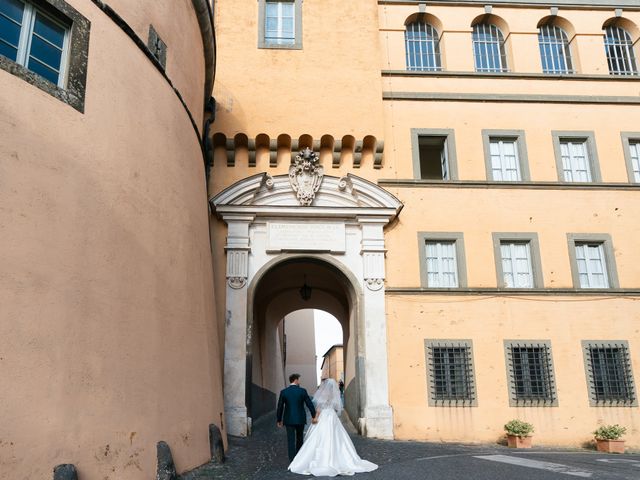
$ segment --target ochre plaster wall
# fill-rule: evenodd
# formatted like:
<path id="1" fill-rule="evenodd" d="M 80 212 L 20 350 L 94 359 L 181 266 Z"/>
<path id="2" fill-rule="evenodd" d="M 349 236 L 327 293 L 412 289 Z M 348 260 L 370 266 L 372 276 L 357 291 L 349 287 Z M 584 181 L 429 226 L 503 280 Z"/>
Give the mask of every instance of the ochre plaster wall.
<path id="1" fill-rule="evenodd" d="M 581 446 L 593 438 L 592 433 L 599 423 L 618 423 L 627 427 L 626 445 L 637 448 L 640 444 L 640 420 L 637 407 L 590 407 L 580 340 L 628 340 L 631 349 L 636 348 L 640 341 L 636 325 L 640 318 L 636 304 L 638 298 L 582 298 L 578 301 L 570 296 L 530 296 L 526 297 L 492 296 L 448 296 L 435 293 L 427 297 L 395 295 L 387 295 L 389 347 L 389 370 L 391 402 L 394 408 L 394 432 L 397 438 L 473 442 L 496 442 L 504 434 L 502 425 L 516 417 L 535 425 L 534 442 L 539 445 L 562 445 Z M 477 407 L 428 407 L 424 339 L 472 339 L 477 392 Z M 558 407 L 510 407 L 503 339 L 550 340 L 558 395 Z M 632 354 L 633 372 L 640 371 L 638 356 Z"/>
<path id="2" fill-rule="evenodd" d="M 154 477 L 156 466 L 156 441 L 165 440 L 170 445 L 179 472 L 203 463 L 209 459 L 208 424 L 222 424 L 221 378 L 215 317 L 203 162 L 198 140 L 185 111 L 172 89 L 131 39 L 91 2 L 70 1 L 91 23 L 85 114 L 81 113 L 5 71 L 0 71 L 0 228 L 2 235 L 0 290 L 0 369 L 5 387 L 0 394 L 0 479 L 50 478 L 55 464 L 75 463 L 81 479 L 120 480 Z M 137 10 L 127 2 L 113 2 L 124 18 L 130 18 L 145 41 L 149 22 L 155 24 L 169 45 L 169 74 L 173 76 L 198 119 L 202 117 L 204 65 L 202 44 L 191 2 L 135 2 Z M 144 12 L 157 11 L 145 20 Z"/>

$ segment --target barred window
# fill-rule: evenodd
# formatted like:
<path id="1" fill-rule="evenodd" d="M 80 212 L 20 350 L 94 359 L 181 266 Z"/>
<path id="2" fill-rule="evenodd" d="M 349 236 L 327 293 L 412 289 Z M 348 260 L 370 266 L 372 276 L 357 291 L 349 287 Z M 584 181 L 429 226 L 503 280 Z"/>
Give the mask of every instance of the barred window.
<path id="1" fill-rule="evenodd" d="M 458 341 L 442 340 L 425 340 L 425 345 L 428 369 L 429 397 L 429 404 L 436 406 L 476 406 L 475 384 L 473 370 L 471 340 Z"/>
<path id="2" fill-rule="evenodd" d="M 414 71 L 437 71 L 441 70 L 441 61 L 438 32 L 432 25 L 418 21 L 407 25 L 405 33 L 406 59 L 407 70 Z"/>
<path id="3" fill-rule="evenodd" d="M 628 32 L 620 27 L 614 26 L 610 26 L 605 29 L 604 45 L 609 68 L 610 74 L 615 75 L 634 75 L 638 73 L 636 59 L 634 53 L 632 40 Z"/>
<path id="4" fill-rule="evenodd" d="M 496 25 L 484 23 L 474 25 L 472 37 L 475 66 L 476 72 L 507 72 L 507 66 L 504 37 L 502 33 Z"/>
<path id="5" fill-rule="evenodd" d="M 637 402 L 628 345 L 627 341 L 610 341 L 606 342 L 590 341 L 583 341 L 586 372 L 589 385 L 590 401 L 593 406 L 636 406 Z"/>
<path id="6" fill-rule="evenodd" d="M 560 74 L 573 73 L 573 67 L 569 43 L 566 32 L 556 25 L 542 25 L 539 30 L 539 43 L 543 72 L 553 74 Z"/>
<path id="7" fill-rule="evenodd" d="M 507 367 L 509 372 L 510 388 L 510 406 L 557 406 L 557 396 L 556 396 L 550 345 L 548 341 L 531 342 L 515 341 L 505 341 Z"/>

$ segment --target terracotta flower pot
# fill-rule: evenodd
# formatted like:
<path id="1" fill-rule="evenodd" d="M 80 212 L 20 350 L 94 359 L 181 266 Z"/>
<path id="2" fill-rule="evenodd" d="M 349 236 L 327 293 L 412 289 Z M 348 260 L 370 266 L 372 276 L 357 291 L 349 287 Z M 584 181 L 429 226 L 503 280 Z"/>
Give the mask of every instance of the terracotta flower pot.
<path id="1" fill-rule="evenodd" d="M 531 436 L 522 437 L 514 435 L 507 434 L 508 448 L 531 448 L 532 438 Z"/>
<path id="2" fill-rule="evenodd" d="M 606 440 L 596 439 L 597 445 L 597 449 L 599 452 L 612 453 L 616 453 L 623 454 L 625 449 L 624 445 L 626 441 L 622 440 Z"/>

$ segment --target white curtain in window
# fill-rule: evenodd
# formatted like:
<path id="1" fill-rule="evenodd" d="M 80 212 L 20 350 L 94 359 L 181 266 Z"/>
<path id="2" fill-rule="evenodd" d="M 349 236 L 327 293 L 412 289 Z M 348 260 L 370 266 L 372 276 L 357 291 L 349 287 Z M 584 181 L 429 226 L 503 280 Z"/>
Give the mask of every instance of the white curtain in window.
<path id="1" fill-rule="evenodd" d="M 567 182 L 592 182 L 592 177 L 587 149 L 586 141 L 582 140 L 573 141 L 561 140 L 560 143 L 564 180 Z"/>
<path id="2" fill-rule="evenodd" d="M 576 258 L 581 288 L 608 288 L 608 277 L 607 277 L 603 246 L 601 243 L 595 244 L 585 244 L 575 244 Z"/>
<path id="3" fill-rule="evenodd" d="M 455 242 L 426 242 L 426 248 L 428 283 L 428 287 L 458 287 L 457 264 Z"/>
<path id="4" fill-rule="evenodd" d="M 640 142 L 630 142 L 629 147 L 634 179 L 635 182 L 640 183 Z"/>
<path id="5" fill-rule="evenodd" d="M 520 181 L 521 177 L 517 147 L 517 141 L 513 139 L 490 139 L 490 151 L 492 170 L 492 177 L 494 181 Z"/>
<path id="6" fill-rule="evenodd" d="M 530 250 L 530 246 L 528 242 L 505 242 L 500 244 L 504 285 L 509 288 L 533 288 L 533 276 Z"/>
<path id="7" fill-rule="evenodd" d="M 292 44 L 295 40 L 295 7 L 294 2 L 280 1 L 266 2 L 265 9 L 265 41 L 278 44 Z"/>

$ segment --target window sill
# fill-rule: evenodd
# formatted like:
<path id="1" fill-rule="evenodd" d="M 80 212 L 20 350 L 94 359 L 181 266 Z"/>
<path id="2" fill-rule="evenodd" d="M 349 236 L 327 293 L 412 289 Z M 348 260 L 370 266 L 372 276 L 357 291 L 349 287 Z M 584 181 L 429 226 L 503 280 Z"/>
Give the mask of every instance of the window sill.
<path id="1" fill-rule="evenodd" d="M 302 45 L 297 43 L 295 44 L 280 44 L 264 43 L 260 43 L 258 46 L 259 49 L 263 49 L 286 50 L 302 50 Z"/>
<path id="2" fill-rule="evenodd" d="M 381 186 L 394 187 L 425 188 L 437 187 L 440 188 L 486 188 L 521 189 L 540 189 L 545 190 L 549 189 L 600 190 L 636 190 L 640 189 L 640 184 L 629 183 L 603 182 L 578 183 L 539 181 L 503 182 L 480 180 L 434 180 L 412 179 L 380 179 L 376 182 Z"/>
<path id="3" fill-rule="evenodd" d="M 487 72 L 465 71 L 448 71 L 444 70 L 432 71 L 400 70 L 381 70 L 382 77 L 410 77 L 414 76 L 418 77 L 422 76 L 426 77 L 431 76 L 435 77 L 490 78 L 517 79 L 532 80 L 530 79 L 545 80 L 568 80 L 591 81 L 595 80 L 602 81 L 638 81 L 640 74 L 627 75 L 613 74 L 581 74 L 577 73 L 557 74 L 549 74 L 534 72 L 527 73 L 517 72 Z"/>
<path id="4" fill-rule="evenodd" d="M 626 296 L 640 296 L 640 288 L 621 288 L 599 289 L 554 288 L 509 289 L 503 288 L 479 287 L 449 288 L 407 287 L 386 287 L 384 292 L 388 295 L 421 295 L 425 294 L 464 295 L 516 296 L 564 295 L 595 296 L 609 296 L 613 297 Z"/>

